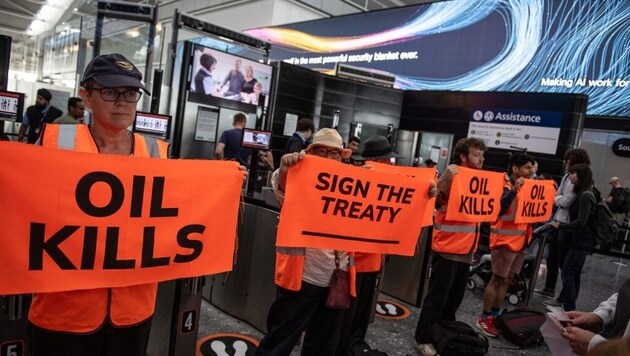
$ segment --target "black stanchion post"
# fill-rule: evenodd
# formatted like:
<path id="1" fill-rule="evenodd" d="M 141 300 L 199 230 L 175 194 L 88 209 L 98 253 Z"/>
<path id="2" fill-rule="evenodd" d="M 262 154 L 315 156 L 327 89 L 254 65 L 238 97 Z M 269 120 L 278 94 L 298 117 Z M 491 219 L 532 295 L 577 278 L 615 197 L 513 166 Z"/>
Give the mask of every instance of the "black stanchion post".
<path id="1" fill-rule="evenodd" d="M 547 233 L 542 233 L 539 239 L 539 244 L 534 264 L 534 268 L 530 277 L 529 283 L 528 285 L 526 297 L 524 303 L 527 308 L 530 302 L 536 285 L 539 269 L 542 259 L 544 252 L 547 237 Z"/>

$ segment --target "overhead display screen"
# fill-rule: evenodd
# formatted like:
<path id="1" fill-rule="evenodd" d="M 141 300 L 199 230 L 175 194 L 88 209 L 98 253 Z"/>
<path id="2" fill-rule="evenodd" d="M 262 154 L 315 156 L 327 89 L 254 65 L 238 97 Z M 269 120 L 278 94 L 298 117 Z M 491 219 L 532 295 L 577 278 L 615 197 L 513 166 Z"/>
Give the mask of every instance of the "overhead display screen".
<path id="1" fill-rule="evenodd" d="M 189 100 L 200 103 L 250 112 L 255 112 L 261 94 L 268 96 L 271 86 L 273 67 L 262 63 L 200 45 L 195 45 L 193 50 L 192 71 L 192 76 L 189 87 L 190 91 Z"/>
<path id="2" fill-rule="evenodd" d="M 25 95 L 21 93 L 6 91 L 0 91 L 0 120 L 12 121 L 16 121 L 21 122 L 24 103 Z"/>
<path id="3" fill-rule="evenodd" d="M 332 71 L 336 63 L 382 70 L 396 75 L 396 88 L 415 90 L 447 90 L 579 93 L 589 95 L 588 114 L 630 116 L 630 104 L 627 99 L 630 92 L 630 27 L 628 23 L 630 8 L 626 1 L 597 0 L 587 1 L 563 0 L 453 0 L 292 24 L 280 27 L 252 29 L 244 32 L 272 43 L 271 58 L 324 71 Z"/>

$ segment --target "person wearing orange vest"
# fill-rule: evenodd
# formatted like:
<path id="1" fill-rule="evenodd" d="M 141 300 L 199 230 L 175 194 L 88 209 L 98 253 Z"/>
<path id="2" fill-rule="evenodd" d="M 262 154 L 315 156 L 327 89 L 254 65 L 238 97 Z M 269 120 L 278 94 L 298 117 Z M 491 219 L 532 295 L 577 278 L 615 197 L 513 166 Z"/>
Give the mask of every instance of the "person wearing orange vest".
<path id="1" fill-rule="evenodd" d="M 349 252 L 309 248 L 298 248 L 276 247 L 275 283 L 278 287 L 275 301 L 271 305 L 267 319 L 267 333 L 260 343 L 255 355 L 289 356 L 303 332 L 306 332 L 302 346 L 302 355 L 334 356 L 342 318 L 342 310 L 326 308 L 326 303 L 331 277 L 336 267 L 349 272 L 349 288 L 351 296 L 356 296 L 354 256 Z M 279 170 L 275 171 L 272 178 L 272 184 L 281 205 L 284 201 L 284 194 L 289 168 L 297 164 L 308 154 L 339 161 L 350 156 L 351 150 L 343 148 L 343 140 L 335 129 L 323 128 L 313 135 L 313 141 L 305 151 L 289 153 L 281 157 Z"/>
<path id="2" fill-rule="evenodd" d="M 134 286 L 35 294 L 29 312 L 29 337 L 32 356 L 115 355 L 145 356 L 156 297 L 157 283 Z M 132 133 L 127 130 L 135 120 L 136 106 L 143 91 L 149 94 L 141 82 L 143 74 L 121 54 L 109 54 L 96 57 L 86 67 L 81 84 L 80 95 L 86 107 L 93 111 L 93 125 L 45 125 L 39 143 L 44 146 L 93 153 L 166 158 L 168 147 L 166 142 Z"/>
<path id="3" fill-rule="evenodd" d="M 520 152 L 511 154 L 509 162 L 510 175 L 506 177 L 506 181 L 504 186 L 498 220 L 491 225 L 490 244 L 492 267 L 492 276 L 484 291 L 484 298 L 482 314 L 478 318 L 476 325 L 487 337 L 498 337 L 499 333 L 494 324 L 495 318 L 499 316 L 504 302 L 505 295 L 515 274 L 519 274 L 527 254 L 526 250 L 531 236 L 531 224 L 525 223 L 518 224 L 514 222 L 519 191 L 523 184 L 525 178 L 530 178 L 534 172 L 534 160 L 531 156 Z"/>
<path id="4" fill-rule="evenodd" d="M 434 222 L 431 248 L 434 253 L 431 265 L 431 273 L 429 280 L 428 292 L 423 301 L 420 315 L 415 332 L 415 346 L 421 355 L 429 356 L 438 355 L 432 341 L 431 330 L 434 324 L 440 320 L 454 321 L 456 313 L 463 299 L 467 285 L 469 269 L 479 240 L 479 224 L 446 220 L 446 208 L 448 204 L 453 176 L 458 173 L 458 166 L 475 169 L 482 169 L 486 147 L 482 140 L 475 138 L 462 138 L 454 146 L 451 162 L 437 182 L 437 191 L 436 205 L 438 209 Z"/>
<path id="5" fill-rule="evenodd" d="M 369 356 L 386 356 L 386 353 L 370 347 L 365 340 L 366 335 L 376 294 L 377 284 L 382 265 L 382 254 L 374 253 L 357 253 L 355 255 L 355 262 L 357 274 L 356 280 L 357 298 L 353 298 L 349 309 L 344 311 L 344 316 L 336 356 L 343 356 L 362 355 Z M 370 160 L 385 164 L 391 164 L 390 158 L 403 157 L 394 152 L 387 138 L 382 136 L 372 136 L 365 141 L 363 152 L 351 156 L 351 162 L 358 162 Z"/>

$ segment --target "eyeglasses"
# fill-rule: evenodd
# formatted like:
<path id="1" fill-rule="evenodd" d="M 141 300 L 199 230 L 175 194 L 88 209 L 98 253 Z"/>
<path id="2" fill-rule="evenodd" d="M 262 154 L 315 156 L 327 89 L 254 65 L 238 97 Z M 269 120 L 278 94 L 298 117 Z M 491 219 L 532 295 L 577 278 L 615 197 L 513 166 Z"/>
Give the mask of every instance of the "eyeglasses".
<path id="1" fill-rule="evenodd" d="M 330 150 L 323 147 L 318 147 L 311 149 L 310 152 L 315 155 L 326 158 L 327 157 L 329 157 L 333 159 L 339 159 L 341 155 L 341 151 L 334 149 Z"/>
<path id="2" fill-rule="evenodd" d="M 130 103 L 134 103 L 138 102 L 142 94 L 143 93 L 137 90 L 133 90 L 119 91 L 113 88 L 88 88 L 88 90 L 94 90 L 99 91 L 102 99 L 106 101 L 113 102 L 117 101 L 122 94 L 125 101 Z"/>

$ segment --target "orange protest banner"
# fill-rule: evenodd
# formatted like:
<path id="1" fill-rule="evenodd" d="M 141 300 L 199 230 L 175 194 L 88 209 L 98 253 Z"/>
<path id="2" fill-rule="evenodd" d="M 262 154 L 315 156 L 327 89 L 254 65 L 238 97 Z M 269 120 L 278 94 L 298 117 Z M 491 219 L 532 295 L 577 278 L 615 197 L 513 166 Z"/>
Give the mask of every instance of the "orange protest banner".
<path id="1" fill-rule="evenodd" d="M 0 157 L 3 167 L 0 171 L 0 209 L 4 226 L 0 231 L 0 294 L 33 293 L 134 285 L 186 277 L 199 276 L 231 270 L 235 239 L 239 200 L 243 179 L 236 163 L 195 160 L 171 160 L 83 153 L 14 143 L 1 142 Z"/>
<path id="2" fill-rule="evenodd" d="M 458 167 L 458 173 L 454 175 L 448 201 L 446 220 L 465 222 L 491 222 L 496 221 L 500 210 L 500 200 L 502 195 L 505 178 L 505 174 L 501 173 Z"/>
<path id="3" fill-rule="evenodd" d="M 552 213 L 556 191 L 553 180 L 543 180 L 525 179 L 525 183 L 521 187 L 517 196 L 517 203 L 515 219 L 515 223 L 529 223 L 546 222 L 550 220 Z"/>
<path id="4" fill-rule="evenodd" d="M 427 179 L 432 180 L 435 184 L 437 181 L 437 170 L 434 168 L 425 168 L 402 166 L 394 166 L 372 161 L 369 161 L 365 164 L 378 171 L 390 172 L 396 174 L 404 175 L 410 177 L 417 177 L 421 179 Z M 424 214 L 422 222 L 422 227 L 433 225 L 433 219 L 435 203 L 436 198 L 434 197 L 429 199 Z"/>
<path id="5" fill-rule="evenodd" d="M 281 212 L 276 245 L 287 247 L 307 247 L 371 253 L 384 253 L 410 256 L 414 254 L 417 240 L 421 229 L 422 220 L 418 218 L 423 216 L 428 199 L 427 194 L 429 181 L 384 172 L 345 165 L 335 161 L 307 155 L 303 160 L 289 170 L 284 204 Z"/>

